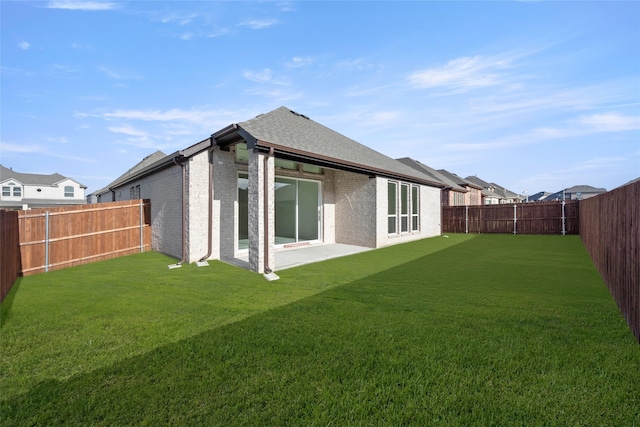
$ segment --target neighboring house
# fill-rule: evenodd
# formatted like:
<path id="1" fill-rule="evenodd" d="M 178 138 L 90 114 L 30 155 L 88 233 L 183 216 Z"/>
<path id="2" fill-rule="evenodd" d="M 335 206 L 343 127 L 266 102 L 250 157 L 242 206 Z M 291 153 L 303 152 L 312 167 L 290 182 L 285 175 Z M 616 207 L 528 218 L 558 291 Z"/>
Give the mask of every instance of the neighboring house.
<path id="1" fill-rule="evenodd" d="M 209 259 L 232 259 L 247 253 L 250 270 L 260 273 L 270 272 L 274 265 L 275 251 L 300 245 L 339 243 L 375 248 L 435 236 L 441 234 L 440 191 L 444 185 L 401 163 L 367 147 L 285 107 L 280 108 L 250 120 L 230 125 L 198 143 L 127 173 L 94 196 L 102 200 L 119 200 L 137 197 L 151 199 L 152 245 L 154 249 L 188 262 Z"/>
<path id="2" fill-rule="evenodd" d="M 544 191 L 539 192 L 526 197 L 525 201 L 532 202 L 537 202 L 548 201 L 547 197 L 551 195 L 552 193 Z"/>
<path id="3" fill-rule="evenodd" d="M 550 195 L 545 199 L 546 201 L 561 200 L 563 199 L 563 194 L 565 200 L 579 200 L 584 199 L 608 192 L 605 188 L 595 188 L 591 186 L 587 185 L 577 185 L 557 192 Z"/>
<path id="4" fill-rule="evenodd" d="M 418 161 L 408 157 L 397 159 L 397 160 L 425 174 L 431 179 L 444 184 L 445 186 L 442 190 L 442 195 L 441 200 L 442 206 L 451 206 L 480 205 L 482 201 L 481 187 L 466 180 L 453 173 L 443 170 L 436 170 Z"/>
<path id="5" fill-rule="evenodd" d="M 7 209 L 24 209 L 50 207 L 64 205 L 76 205 L 86 203 L 84 193 L 87 187 L 72 179 L 56 173 L 51 175 L 24 173 L 20 173 L 0 165 L 0 185 L 1 189 L 0 202 L 0 208 Z"/>
<path id="6" fill-rule="evenodd" d="M 458 201 L 463 204 L 467 190 L 449 179 L 436 170 L 418 161 L 408 157 L 397 159 L 397 160 L 402 163 L 413 168 L 429 177 L 429 179 L 442 183 L 444 187 L 441 191 L 441 205 L 446 206 L 455 205 Z"/>
<path id="7" fill-rule="evenodd" d="M 490 183 L 481 179 L 476 176 L 469 176 L 464 179 L 479 186 L 482 188 L 483 204 L 501 204 L 522 203 L 523 197 L 505 188 L 494 183 Z"/>
<path id="8" fill-rule="evenodd" d="M 482 205 L 482 187 L 459 176 L 443 169 L 437 171 L 450 181 L 461 187 L 465 190 L 464 199 L 460 200 L 454 200 L 451 194 L 449 200 L 449 206 L 462 205 Z"/>

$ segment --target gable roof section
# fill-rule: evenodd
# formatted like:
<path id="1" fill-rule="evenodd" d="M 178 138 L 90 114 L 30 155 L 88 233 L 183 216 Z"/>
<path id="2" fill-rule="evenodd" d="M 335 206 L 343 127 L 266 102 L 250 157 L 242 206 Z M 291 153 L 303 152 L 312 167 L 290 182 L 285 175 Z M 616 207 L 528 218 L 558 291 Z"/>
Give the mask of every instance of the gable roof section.
<path id="1" fill-rule="evenodd" d="M 449 189 L 460 192 L 466 192 L 469 191 L 457 184 L 457 183 L 438 171 L 418 161 L 408 157 L 398 159 L 396 160 L 408 166 L 413 168 L 429 177 L 429 179 L 437 181 L 442 183 L 445 185 L 445 189 Z"/>
<path id="2" fill-rule="evenodd" d="M 471 187 L 475 189 L 482 190 L 482 187 L 461 177 L 454 173 L 448 171 L 444 169 L 437 171 L 463 188 L 465 187 Z"/>
<path id="3" fill-rule="evenodd" d="M 48 175 L 44 174 L 19 173 L 0 165 L 0 182 L 12 179 L 17 181 L 24 185 L 30 185 L 53 186 L 64 180 L 69 179 L 78 183 L 81 187 L 86 189 L 87 187 L 72 179 L 57 173 Z"/>
<path id="4" fill-rule="evenodd" d="M 440 182 L 430 179 L 422 173 L 385 155 L 376 151 L 285 107 L 280 108 L 224 129 L 212 136 L 221 147 L 245 140 L 249 149 L 256 148 L 266 150 L 273 148 L 277 157 L 297 161 L 315 164 L 320 166 L 411 181 L 440 188 L 445 186 Z"/>
<path id="5" fill-rule="evenodd" d="M 137 175 L 141 171 L 151 165 L 167 157 L 168 156 L 159 150 L 147 156 L 142 160 L 127 171 L 107 186 L 110 187 L 115 187 L 124 182 L 131 177 Z"/>

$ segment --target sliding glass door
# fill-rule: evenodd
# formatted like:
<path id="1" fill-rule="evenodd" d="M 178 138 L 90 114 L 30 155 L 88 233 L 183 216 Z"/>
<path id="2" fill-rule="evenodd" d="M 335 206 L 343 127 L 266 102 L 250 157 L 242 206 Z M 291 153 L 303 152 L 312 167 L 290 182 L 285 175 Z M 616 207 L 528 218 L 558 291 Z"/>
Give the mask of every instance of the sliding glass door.
<path id="1" fill-rule="evenodd" d="M 293 178 L 276 177 L 275 182 L 275 244 L 279 246 L 301 242 L 317 241 L 321 239 L 321 190 L 319 181 L 293 179 Z M 238 250 L 248 249 L 248 174 L 240 173 L 238 177 Z"/>
<path id="2" fill-rule="evenodd" d="M 320 183 L 317 181 L 301 180 L 289 178 L 276 177 L 275 184 L 275 235 L 276 245 L 282 245 L 310 241 L 316 241 L 320 239 L 320 212 L 321 202 Z"/>

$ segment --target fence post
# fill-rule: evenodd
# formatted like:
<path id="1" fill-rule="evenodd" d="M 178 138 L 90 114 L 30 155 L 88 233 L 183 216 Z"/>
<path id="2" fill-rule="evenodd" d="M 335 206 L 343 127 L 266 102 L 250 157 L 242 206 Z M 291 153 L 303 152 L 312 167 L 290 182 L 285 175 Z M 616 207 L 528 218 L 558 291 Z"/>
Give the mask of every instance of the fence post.
<path id="1" fill-rule="evenodd" d="M 562 204 L 562 235 L 565 235 L 566 233 L 566 227 L 565 222 L 566 224 L 565 211 L 565 205 L 566 203 L 563 197 Z"/>
<path id="2" fill-rule="evenodd" d="M 468 220 L 469 222 L 468 215 L 468 205 L 465 205 L 465 234 L 468 234 Z"/>
<path id="3" fill-rule="evenodd" d="M 48 211 L 46 211 L 45 214 L 45 243 L 44 241 L 45 247 L 45 264 L 44 266 L 45 272 L 48 272 L 49 266 L 49 215 L 50 215 Z"/>
<path id="4" fill-rule="evenodd" d="M 144 252 L 144 248 L 143 229 L 143 201 L 144 200 L 140 199 L 140 206 L 139 210 L 140 214 L 140 252 Z"/>
<path id="5" fill-rule="evenodd" d="M 514 228 L 513 233 L 514 235 L 517 234 L 517 205 L 515 204 L 513 205 L 514 213 Z"/>

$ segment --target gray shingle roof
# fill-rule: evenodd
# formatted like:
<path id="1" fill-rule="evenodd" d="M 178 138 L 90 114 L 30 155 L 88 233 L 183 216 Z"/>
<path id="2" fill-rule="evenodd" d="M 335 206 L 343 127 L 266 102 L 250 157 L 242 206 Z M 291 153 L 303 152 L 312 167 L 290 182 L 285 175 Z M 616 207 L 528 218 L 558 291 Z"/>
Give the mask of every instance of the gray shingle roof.
<path id="1" fill-rule="evenodd" d="M 268 113 L 260 115 L 253 119 L 238 123 L 239 127 L 256 139 L 258 146 L 271 147 L 284 152 L 306 156 L 310 158 L 321 159 L 340 165 L 346 165 L 377 173 L 410 178 L 417 181 L 440 186 L 440 183 L 431 181 L 422 173 L 335 131 L 285 107 L 281 107 Z"/>
<path id="2" fill-rule="evenodd" d="M 435 180 L 444 184 L 449 188 L 456 191 L 463 192 L 469 191 L 459 185 L 453 180 L 448 177 L 440 171 L 434 169 L 418 161 L 408 157 L 402 158 L 396 160 L 419 171 L 427 175 L 430 179 Z"/>
<path id="3" fill-rule="evenodd" d="M 13 179 L 18 181 L 24 185 L 33 185 L 52 186 L 66 179 L 72 179 L 57 173 L 48 175 L 42 174 L 20 173 L 0 165 L 0 181 L 4 181 L 8 179 Z M 87 186 L 80 185 L 85 188 Z"/>
<path id="4" fill-rule="evenodd" d="M 113 181 L 107 186 L 92 193 L 94 195 L 103 194 L 109 191 L 110 187 L 115 187 L 124 182 L 128 179 L 136 176 L 139 172 L 153 164 L 167 157 L 167 155 L 161 151 L 156 151 L 146 157 L 123 174 Z"/>

